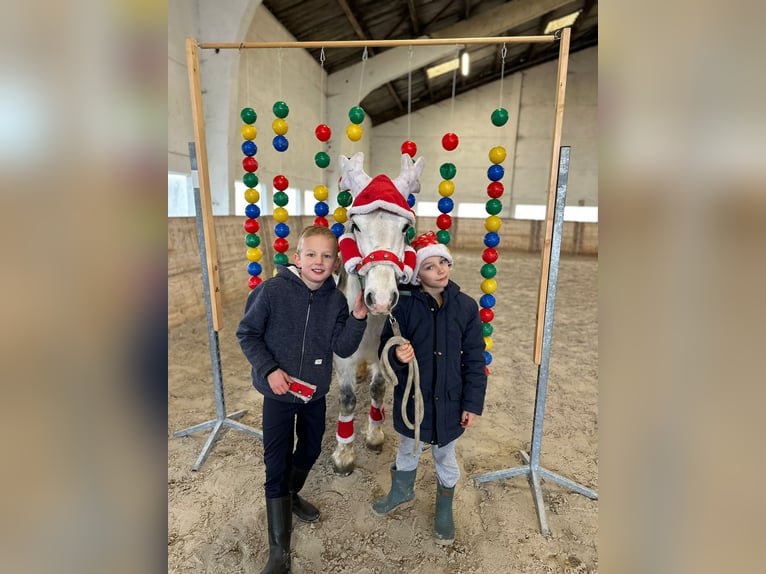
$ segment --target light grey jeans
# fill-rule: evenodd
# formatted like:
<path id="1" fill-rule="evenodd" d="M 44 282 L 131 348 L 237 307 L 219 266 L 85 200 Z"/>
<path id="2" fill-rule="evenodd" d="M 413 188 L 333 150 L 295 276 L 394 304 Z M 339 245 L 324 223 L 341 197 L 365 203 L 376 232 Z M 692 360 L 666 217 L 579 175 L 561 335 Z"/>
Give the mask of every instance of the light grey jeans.
<path id="1" fill-rule="evenodd" d="M 431 445 L 432 454 L 437 477 L 442 486 L 449 488 L 454 487 L 460 477 L 460 470 L 457 463 L 455 448 L 458 439 L 443 446 Z M 402 471 L 410 471 L 417 468 L 423 448 L 424 443 L 420 442 L 416 454 L 412 455 L 415 439 L 399 434 L 400 442 L 396 458 L 396 469 Z"/>

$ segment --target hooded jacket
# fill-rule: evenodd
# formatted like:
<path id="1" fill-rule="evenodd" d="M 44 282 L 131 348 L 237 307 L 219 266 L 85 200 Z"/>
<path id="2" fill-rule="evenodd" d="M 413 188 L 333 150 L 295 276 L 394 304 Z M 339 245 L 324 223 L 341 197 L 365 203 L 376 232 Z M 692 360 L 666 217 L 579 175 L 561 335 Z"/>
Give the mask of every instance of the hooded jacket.
<path id="1" fill-rule="evenodd" d="M 350 315 L 346 298 L 330 278 L 314 291 L 310 290 L 299 276 L 297 267 L 277 265 L 277 275 L 265 281 L 249 294 L 242 319 L 236 333 L 240 345 L 251 366 L 254 387 L 266 397 L 286 402 L 302 401 L 291 394 L 275 395 L 266 380 L 268 375 L 279 367 L 292 377 L 317 385 L 312 402 L 326 395 L 330 387 L 334 353 L 341 357 L 348 357 L 356 351 L 362 339 L 366 326 L 366 320 L 357 320 Z"/>
<path id="2" fill-rule="evenodd" d="M 414 349 L 419 369 L 420 383 L 424 406 L 424 417 L 420 427 L 420 441 L 442 446 L 458 438 L 465 430 L 459 425 L 462 411 L 482 415 L 487 383 L 484 352 L 485 346 L 477 302 L 462 292 L 456 283 L 450 281 L 443 292 L 441 306 L 428 294 L 413 286 L 400 287 L 400 299 L 392 314 L 399 324 L 402 337 L 410 341 Z M 401 434 L 414 439 L 414 430 L 407 429 L 401 414 L 401 405 L 407 380 L 408 364 L 401 363 L 395 358 L 395 346 L 389 350 L 389 360 L 398 380 L 394 390 L 394 428 Z M 380 353 L 393 332 L 390 322 L 386 322 L 381 335 Z M 414 398 L 412 393 L 407 399 L 408 420 L 414 421 Z"/>

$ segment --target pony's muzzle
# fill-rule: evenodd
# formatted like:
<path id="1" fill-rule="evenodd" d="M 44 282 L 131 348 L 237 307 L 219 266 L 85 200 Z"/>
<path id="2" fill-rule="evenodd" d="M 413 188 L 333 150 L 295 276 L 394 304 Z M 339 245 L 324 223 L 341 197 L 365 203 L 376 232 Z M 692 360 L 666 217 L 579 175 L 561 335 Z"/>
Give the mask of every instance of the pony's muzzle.
<path id="1" fill-rule="evenodd" d="M 369 311 L 377 315 L 383 314 L 387 315 L 391 312 L 398 302 L 399 295 L 398 291 L 391 292 L 387 298 L 383 295 L 382 297 L 376 297 L 377 294 L 370 290 L 365 292 L 364 301 Z"/>

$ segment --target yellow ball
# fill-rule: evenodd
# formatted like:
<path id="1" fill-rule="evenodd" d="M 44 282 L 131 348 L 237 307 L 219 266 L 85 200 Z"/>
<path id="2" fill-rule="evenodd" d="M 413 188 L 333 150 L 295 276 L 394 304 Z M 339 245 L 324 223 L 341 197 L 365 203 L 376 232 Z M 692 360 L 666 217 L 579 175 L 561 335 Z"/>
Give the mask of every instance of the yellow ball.
<path id="1" fill-rule="evenodd" d="M 314 188 L 313 194 L 316 200 L 321 201 L 325 201 L 328 197 L 328 188 L 323 185 L 319 185 Z"/>
<path id="2" fill-rule="evenodd" d="M 499 230 L 501 226 L 501 220 L 497 215 L 492 215 L 487 217 L 485 221 L 485 229 L 491 232 L 495 232 Z"/>
<path id="3" fill-rule="evenodd" d="M 241 127 L 241 133 L 242 137 L 246 140 L 253 140 L 257 135 L 257 130 L 255 126 L 246 124 Z"/>
<path id="4" fill-rule="evenodd" d="M 256 203 L 260 200 L 260 195 L 257 190 L 252 188 L 248 188 L 244 194 L 245 200 L 249 203 Z"/>
<path id="5" fill-rule="evenodd" d="M 346 130 L 347 136 L 350 140 L 355 142 L 360 140 L 363 134 L 363 130 L 362 127 L 356 124 L 349 124 Z"/>
<path id="6" fill-rule="evenodd" d="M 450 180 L 444 180 L 440 182 L 438 189 L 441 196 L 447 197 L 453 194 L 455 188 L 454 183 Z"/>
<path id="7" fill-rule="evenodd" d="M 288 129 L 288 125 L 287 121 L 281 118 L 276 118 L 272 123 L 272 128 L 274 132 L 278 135 L 283 135 L 287 133 Z"/>
<path id="8" fill-rule="evenodd" d="M 500 146 L 496 146 L 491 149 L 489 153 L 489 158 L 491 162 L 495 164 L 499 164 L 503 162 L 506 158 L 506 151 L 504 147 Z"/>
<path id="9" fill-rule="evenodd" d="M 248 248 L 246 253 L 246 257 L 249 261 L 253 262 L 257 262 L 261 260 L 262 256 L 262 252 L 260 248 L 255 247 L 253 248 Z"/>
<path id="10" fill-rule="evenodd" d="M 483 293 L 487 294 L 491 294 L 495 292 L 497 288 L 497 283 L 495 279 L 488 278 L 483 280 L 481 284 L 481 289 Z"/>
<path id="11" fill-rule="evenodd" d="M 276 221 L 282 223 L 286 222 L 288 219 L 288 213 L 286 209 L 282 207 L 278 207 L 274 209 L 273 216 Z"/>
<path id="12" fill-rule="evenodd" d="M 485 350 L 487 351 L 491 351 L 493 346 L 493 342 L 491 338 L 492 337 L 484 337 L 485 346 Z"/>
<path id="13" fill-rule="evenodd" d="M 345 223 L 347 220 L 347 211 L 345 207 L 339 207 L 334 210 L 333 215 L 335 221 L 339 223 Z"/>

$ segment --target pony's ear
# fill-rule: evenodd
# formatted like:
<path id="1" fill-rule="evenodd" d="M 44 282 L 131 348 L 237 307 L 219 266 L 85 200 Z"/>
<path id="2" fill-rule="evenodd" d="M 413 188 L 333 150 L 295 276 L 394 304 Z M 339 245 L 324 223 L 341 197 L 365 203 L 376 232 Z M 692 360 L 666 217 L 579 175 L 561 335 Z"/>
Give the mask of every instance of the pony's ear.
<path id="1" fill-rule="evenodd" d="M 420 178 L 425 166 L 425 161 L 423 157 L 418 158 L 413 164 L 411 157 L 407 154 L 402 154 L 400 161 L 400 174 L 392 181 L 400 192 L 405 198 L 411 193 L 416 194 L 420 192 Z"/>

